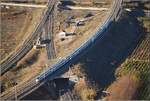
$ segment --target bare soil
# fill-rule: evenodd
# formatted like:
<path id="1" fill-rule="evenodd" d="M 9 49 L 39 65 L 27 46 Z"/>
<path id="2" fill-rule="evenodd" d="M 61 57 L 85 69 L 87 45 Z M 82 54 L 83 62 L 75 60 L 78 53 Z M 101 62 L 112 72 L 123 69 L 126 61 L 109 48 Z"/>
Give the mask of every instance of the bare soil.
<path id="1" fill-rule="evenodd" d="M 83 26 L 79 26 L 76 31 L 76 35 L 71 38 L 67 40 L 61 41 L 58 37 L 58 33 L 62 30 L 64 29 L 68 31 L 68 32 L 72 30 L 74 26 L 73 24 L 68 27 L 65 28 L 66 24 L 65 26 L 65 20 L 68 16 L 73 15 L 75 18 L 75 20 L 79 19 L 83 19 L 83 18 L 87 12 L 91 12 L 89 11 L 85 11 L 74 10 L 70 11 L 66 11 L 62 12 L 57 15 L 57 19 L 60 19 L 58 23 L 57 21 L 56 31 L 57 29 L 56 35 L 54 40 L 56 48 L 56 52 L 58 57 L 63 57 L 67 55 L 72 52 L 83 43 L 93 35 L 102 23 L 106 17 L 108 13 L 108 11 L 93 11 L 93 15 L 94 14 L 96 15 L 91 19 L 87 21 L 85 21 L 85 25 Z"/>
<path id="2" fill-rule="evenodd" d="M 67 71 L 68 75 L 75 76 L 76 76 L 80 79 L 75 84 L 73 88 L 73 92 L 74 94 L 79 96 L 82 100 L 95 100 L 93 99 L 97 96 L 97 92 L 98 86 L 97 88 L 96 84 L 93 83 L 92 85 L 91 81 L 90 83 L 88 77 L 85 72 L 82 68 L 82 65 L 81 64 L 77 64 L 73 66 L 72 66 L 68 72 Z"/>
<path id="3" fill-rule="evenodd" d="M 48 0 L 0 0 L 3 2 L 12 2 L 16 3 L 14 2 L 19 3 L 30 3 L 39 4 L 43 4 L 47 3 Z"/>
<path id="4" fill-rule="evenodd" d="M 64 10 L 62 11 L 56 10 L 55 17 L 55 31 L 54 40 L 57 58 L 61 58 L 64 57 L 75 50 L 77 48 L 83 43 L 91 37 L 97 30 L 102 24 L 103 22 L 106 18 L 106 16 L 108 16 L 111 6 L 112 2 L 111 0 L 106 0 L 108 1 L 101 1 L 107 4 L 103 4 L 103 6 L 108 6 L 109 9 L 106 11 L 98 11 L 80 10 Z M 74 16 L 74 21 L 80 20 L 85 18 L 83 17 L 90 12 L 94 15 L 90 20 L 85 21 L 85 24 L 82 26 L 80 26 L 77 28 L 75 33 L 76 35 L 69 37 L 71 38 L 66 39 L 63 41 L 60 40 L 58 33 L 62 32 L 62 30 L 64 30 L 69 33 L 70 31 L 71 33 L 75 25 L 74 23 L 73 23 L 69 25 L 66 23 L 66 19 L 70 16 Z M 92 3 L 92 0 L 87 0 L 85 1 L 81 1 L 82 3 L 86 3 L 87 2 Z M 86 6 L 90 7 L 91 6 L 95 6 L 93 5 L 87 4 Z M 76 3 L 77 2 L 81 2 L 78 0 L 73 1 Z M 83 6 L 79 3 L 79 4 L 77 3 L 78 6 Z"/>
<path id="5" fill-rule="evenodd" d="M 0 51 L 1 61 L 3 60 L 15 51 L 27 37 L 27 36 L 31 34 L 31 33 L 34 29 L 36 25 L 37 21 L 36 20 L 40 19 L 40 16 L 43 10 L 41 9 L 31 9 L 19 8 L 11 7 L 8 9 L 3 8 L 1 14 L 1 24 L 0 22 L 1 28 L 1 38 Z"/>
<path id="6" fill-rule="evenodd" d="M 109 7 L 110 3 L 111 5 L 112 0 L 75 0 L 72 2 L 74 2 L 79 5 L 84 6 L 97 6 L 102 7 L 104 6 L 107 7 L 105 6 Z"/>
<path id="7" fill-rule="evenodd" d="M 106 91 L 108 92 L 108 95 L 103 99 L 110 100 L 132 100 L 134 99 L 137 92 L 138 87 L 139 89 L 140 83 L 140 79 L 134 74 L 130 75 L 132 74 L 129 74 L 125 75 L 110 85 Z"/>
<path id="8" fill-rule="evenodd" d="M 45 61 L 46 54 L 44 53 L 46 53 L 44 49 L 38 50 L 36 50 L 32 49 L 23 59 L 19 61 L 16 67 L 9 71 L 0 78 L 2 83 L 2 92 L 6 90 L 8 90 L 13 87 L 17 84 L 18 85 L 22 83 L 23 82 L 27 81 L 31 79 L 40 73 L 46 66 L 45 62 L 46 60 Z"/>
<path id="9" fill-rule="evenodd" d="M 57 34 L 64 28 L 64 22 L 66 18 L 70 15 L 76 16 L 75 17 L 75 19 L 82 19 L 88 11 L 83 11 L 74 10 L 70 11 L 64 11 L 57 13 L 56 18 L 57 23 L 55 26 L 55 33 L 56 33 L 54 37 L 55 46 L 57 57 L 58 59 L 67 55 L 71 52 L 72 52 L 78 47 L 86 40 L 90 38 L 99 27 L 102 23 L 106 17 L 109 12 L 100 11 L 102 12 L 95 11 L 92 11 L 92 12 L 95 16 L 90 20 L 86 22 L 84 26 L 80 26 L 77 30 L 76 33 L 77 33 L 75 37 L 70 41 L 67 40 L 63 42 L 58 39 Z M 4 75 L 1 79 L 3 88 L 4 88 L 3 91 L 8 90 L 12 87 L 16 85 L 17 84 L 15 83 L 20 84 L 31 79 L 40 73 L 46 66 L 47 61 L 46 59 L 46 54 L 45 50 L 41 49 L 43 50 L 39 52 L 37 51 L 31 50 L 23 59 L 18 62 L 17 67 L 10 71 L 5 74 Z M 15 29 L 15 31 L 13 34 L 12 31 L 11 31 L 7 32 L 10 37 L 5 37 L 8 35 L 4 34 L 6 35 L 3 34 L 4 39 L 4 42 L 9 44 L 11 41 L 15 42 L 14 39 L 19 40 L 13 45 L 14 46 L 10 45 L 11 47 L 8 52 L 5 52 L 4 50 L 3 54 L 9 53 L 16 48 L 17 45 L 21 42 L 22 42 L 22 38 L 26 36 L 23 34 L 26 34 L 28 32 L 30 32 L 34 27 L 29 26 L 35 24 L 34 21 L 36 21 L 38 17 L 35 19 L 35 15 L 40 15 L 36 13 L 42 10 L 36 10 L 36 12 L 34 11 L 33 13 L 33 11 L 29 14 L 34 14 L 34 16 L 33 15 L 29 15 L 34 17 L 30 17 L 32 18 L 27 17 L 27 19 L 31 19 L 30 20 L 24 21 L 26 28 L 22 28 L 23 31 L 20 31 L 21 26 L 17 26 L 16 22 L 20 24 L 19 22 L 23 22 L 22 20 L 24 19 L 20 18 L 20 21 L 12 19 L 11 21 L 14 21 L 15 25 L 14 27 L 12 23 L 12 25 L 14 29 L 10 29 L 13 30 Z M 70 28 L 71 30 L 73 26 L 71 24 L 69 27 L 65 28 L 69 30 Z M 56 61 L 48 61 L 51 65 L 52 62 L 52 64 L 58 60 L 56 58 Z M 27 32 L 26 33 L 21 33 L 23 35 L 18 35 L 19 31 L 20 32 Z M 9 46 L 6 47 L 4 43 L 3 47 L 5 48 L 3 50 Z M 6 24 L 2 23 L 5 25 L 8 23 L 6 18 Z M 26 31 L 26 29 L 30 29 L 30 31 Z M 14 75 L 10 77 L 8 75 Z M 11 37 L 13 37 L 14 38 L 9 38 Z M 91 88 L 87 88 L 90 89 L 91 91 Z M 6 17 L 2 18 L 5 19 L 5 18 Z M 8 40 L 9 39 L 9 41 L 5 41 Z M 3 56 L 4 57 L 8 55 Z M 19 15 L 14 15 L 17 16 Z M 17 28 L 17 33 L 16 31 Z M 7 85 L 8 83 L 8 87 Z"/>

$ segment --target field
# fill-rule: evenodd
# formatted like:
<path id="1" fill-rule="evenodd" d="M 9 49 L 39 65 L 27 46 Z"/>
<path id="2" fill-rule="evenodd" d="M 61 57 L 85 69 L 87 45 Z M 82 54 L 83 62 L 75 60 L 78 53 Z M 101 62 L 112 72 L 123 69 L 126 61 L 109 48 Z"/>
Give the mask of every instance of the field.
<path id="1" fill-rule="evenodd" d="M 43 9 L 32 9 L 17 7 L 10 7 L 9 9 L 7 8 L 1 8 L 1 24 L 0 22 L 1 30 L 1 38 L 0 51 L 1 61 L 5 60 L 11 54 L 15 51 L 28 36 L 29 35 L 31 34 L 34 29 L 37 22 L 35 21 L 40 18 L 41 12 L 42 14 Z"/>
<path id="2" fill-rule="evenodd" d="M 138 73 L 140 77 L 140 81 L 141 85 L 138 90 L 136 97 L 136 99 L 141 100 L 150 100 L 150 89 L 149 87 L 150 83 L 149 79 L 150 81 L 150 75 L 149 77 L 150 73 L 150 34 L 149 30 L 150 29 L 146 30 L 146 34 L 134 51 L 126 60 L 118 69 L 116 73 L 116 77 L 119 78 L 127 74 L 131 74 Z M 144 26 L 145 29 L 149 28 L 149 27 L 150 24 L 146 24 L 147 25 L 149 26 L 146 26 L 145 27 L 145 23 L 149 23 L 150 19 L 146 19 L 148 20 L 140 20 Z"/>

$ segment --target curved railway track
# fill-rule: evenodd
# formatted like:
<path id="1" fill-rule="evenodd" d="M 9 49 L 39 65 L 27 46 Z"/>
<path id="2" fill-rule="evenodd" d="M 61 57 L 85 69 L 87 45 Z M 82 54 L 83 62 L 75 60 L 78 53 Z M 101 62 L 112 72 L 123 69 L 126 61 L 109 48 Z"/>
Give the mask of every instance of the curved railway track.
<path id="1" fill-rule="evenodd" d="M 7 61 L 3 61 L 0 66 L 2 67 L 0 67 L 1 71 L 1 75 L 2 75 L 6 72 L 14 66 L 12 65 L 15 65 L 20 59 L 26 55 L 33 46 L 33 44 L 36 40 L 40 33 L 42 28 L 46 21 L 54 6 L 55 0 L 49 0 L 48 5 L 47 3 L 47 7 L 42 18 L 40 22 L 37 26 L 35 30 L 27 39 L 17 51 L 9 57 L 7 57 L 9 58 L 5 60 Z"/>
<path id="2" fill-rule="evenodd" d="M 112 21 L 116 18 L 119 13 L 122 2 L 122 0 L 115 0 L 113 5 L 114 5 L 110 14 L 103 24 L 97 31 L 87 42 L 82 44 L 81 46 L 68 56 L 64 59 L 60 60 L 59 62 L 55 64 L 47 70 L 40 74 L 38 77 L 34 78 L 28 82 L 25 83 L 19 86 L 18 84 L 17 89 L 17 90 L 14 94 L 15 88 L 14 86 L 11 90 L 10 90 L 0 95 L 1 99 L 15 99 L 15 97 L 16 95 L 18 99 L 22 99 L 23 97 L 36 89 L 42 85 L 46 82 L 48 81 L 46 80 L 53 79 L 58 73 L 58 71 L 61 72 L 63 71 L 66 66 L 66 65 L 70 65 L 75 58 L 82 53 L 83 55 L 83 51 L 89 47 L 87 46 L 91 46 L 91 44 L 89 44 L 91 41 L 93 45 L 93 42 L 96 40 L 98 40 L 102 38 L 102 33 L 106 31 L 103 30 L 106 30 L 111 23 L 111 21 Z M 36 82 L 37 78 L 39 79 L 40 77 L 41 81 L 40 82 Z"/>
<path id="3" fill-rule="evenodd" d="M 52 79 L 52 76 L 56 75 L 55 76 L 66 69 L 65 67 L 66 67 L 72 64 L 76 59 L 76 58 L 80 57 L 80 55 L 84 54 L 86 50 L 94 44 L 96 40 L 98 40 L 102 39 L 104 35 L 103 34 L 107 29 L 112 22 L 118 19 L 118 15 L 119 17 L 120 15 L 121 10 L 120 9 L 122 4 L 122 0 L 116 0 L 112 3 L 115 3 L 112 5 L 114 5 L 112 9 L 110 14 L 109 14 L 107 18 L 104 22 L 102 26 L 100 27 L 99 28 L 94 35 L 85 42 L 81 44 L 82 45 L 73 52 L 67 56 L 59 60 L 59 62 L 58 62 L 52 66 L 48 68 L 37 77 L 36 81 L 39 82 L 37 81 L 41 82 L 45 80 L 46 79 Z"/>

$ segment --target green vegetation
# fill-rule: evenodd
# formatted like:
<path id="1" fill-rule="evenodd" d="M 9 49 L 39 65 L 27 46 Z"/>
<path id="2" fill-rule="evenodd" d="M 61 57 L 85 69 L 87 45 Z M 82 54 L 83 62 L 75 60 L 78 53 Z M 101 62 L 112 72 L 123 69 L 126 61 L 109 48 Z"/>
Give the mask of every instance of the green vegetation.
<path id="1" fill-rule="evenodd" d="M 150 62 L 148 61 L 135 61 L 137 60 L 131 61 L 130 60 L 128 61 L 124 64 L 117 70 L 116 75 L 118 77 L 123 77 L 121 76 L 128 74 L 128 73 L 132 73 L 136 74 L 135 73 L 139 75 L 142 85 L 139 89 L 138 96 L 137 94 L 137 99 L 143 100 L 142 99 L 146 100 L 150 99 L 150 91 L 149 87 L 150 83 L 149 79 L 150 79 L 149 77 L 150 73 Z"/>
<path id="2" fill-rule="evenodd" d="M 128 61 L 125 61 L 127 62 L 120 67 L 122 68 L 119 68 L 116 74 L 117 77 L 121 77 L 121 76 L 126 74 L 130 72 L 139 72 L 141 74 L 147 74 L 147 73 L 150 68 L 149 64 L 150 66 L 150 62 L 147 61 L 133 60 L 130 61 L 129 59 Z"/>
<path id="3" fill-rule="evenodd" d="M 145 31 L 145 33 L 146 33 L 144 38 L 143 39 L 135 49 L 128 59 L 117 69 L 116 74 L 116 78 L 119 79 L 126 75 L 131 74 L 136 74 L 135 78 L 133 79 L 136 80 L 140 80 L 139 85 L 141 85 L 138 89 L 136 96 L 135 100 L 136 99 L 141 100 L 150 100 L 150 86 L 149 88 L 150 82 L 150 58 L 149 60 L 150 54 L 150 46 L 149 48 L 150 44 L 149 42 L 150 38 L 150 18 L 146 17 L 139 17 L 138 20 L 143 27 Z"/>
<path id="4" fill-rule="evenodd" d="M 138 19 L 141 23 L 141 25 L 145 28 L 148 33 L 150 33 L 150 18 L 148 17 L 144 17 L 146 16 L 142 17 L 139 17 Z"/>
<path id="5" fill-rule="evenodd" d="M 149 35 L 150 37 L 150 18 L 146 17 L 139 17 L 138 19 L 141 24 L 145 30 L 146 34 L 144 39 L 142 41 L 137 47 L 131 55 L 130 58 L 127 59 L 120 67 L 116 72 L 116 77 L 122 77 L 124 75 L 131 73 L 135 73 L 139 74 L 139 78 L 140 78 L 142 84 L 137 95 L 137 99 L 144 100 L 150 100 L 150 87 L 149 89 L 150 81 L 150 61 L 149 59 L 150 55 L 149 51 L 150 52 L 149 42 L 150 38 Z"/>

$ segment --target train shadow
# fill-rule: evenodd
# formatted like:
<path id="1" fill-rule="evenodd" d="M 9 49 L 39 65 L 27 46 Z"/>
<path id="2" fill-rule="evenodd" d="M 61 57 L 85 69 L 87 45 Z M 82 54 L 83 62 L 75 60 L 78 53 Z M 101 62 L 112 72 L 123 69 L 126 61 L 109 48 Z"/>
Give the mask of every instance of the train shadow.
<path id="1" fill-rule="evenodd" d="M 112 22 L 112 24 L 109 29 L 105 34 L 104 38 L 101 40 L 97 41 L 95 45 L 83 56 L 79 59 L 77 63 L 81 63 L 91 81 L 94 81 L 99 84 L 100 88 L 106 88 L 111 82 L 115 80 L 115 71 L 118 66 L 131 54 L 137 45 L 141 37 L 144 36 L 143 30 L 139 24 L 139 23 L 136 18 L 137 17 L 127 14 L 122 14 L 122 17 L 120 18 L 118 22 Z"/>
<path id="2" fill-rule="evenodd" d="M 74 64 L 76 64 L 81 63 L 87 75 L 92 82 L 95 81 L 99 86 L 102 90 L 107 87 L 116 79 L 115 76 L 115 72 L 117 68 L 133 51 L 140 41 L 141 37 L 145 36 L 144 35 L 144 32 L 142 27 L 140 25 L 136 17 L 131 14 L 123 13 L 120 18 L 119 21 L 115 22 L 112 22 L 111 26 L 110 27 L 106 32 L 103 38 L 95 43 L 95 45 L 89 49 L 88 50 L 83 56 L 79 56 L 79 57 Z M 23 98 L 26 99 L 32 99 L 33 98 L 34 100 L 39 92 L 40 94 L 44 92 L 44 90 L 37 90 L 36 94 L 36 96 L 31 94 L 31 98 L 29 97 Z M 41 97 L 37 99 L 50 99 L 49 97 L 41 98 Z M 47 92 L 43 93 L 45 94 L 45 95 L 49 93 Z M 66 92 L 61 92 L 61 94 L 64 94 Z M 63 70 L 59 71 L 62 72 Z"/>

